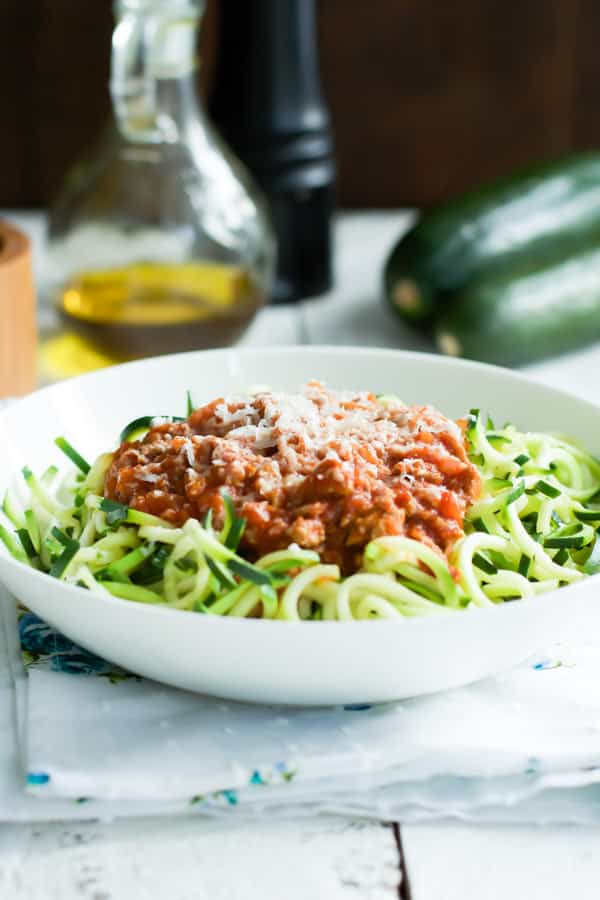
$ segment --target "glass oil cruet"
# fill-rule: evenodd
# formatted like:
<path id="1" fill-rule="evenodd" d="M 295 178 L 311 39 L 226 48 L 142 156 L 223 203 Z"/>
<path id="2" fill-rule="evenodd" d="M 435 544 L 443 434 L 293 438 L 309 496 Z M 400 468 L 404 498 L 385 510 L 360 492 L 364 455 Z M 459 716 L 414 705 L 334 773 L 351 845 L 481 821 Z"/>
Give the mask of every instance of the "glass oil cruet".
<path id="1" fill-rule="evenodd" d="M 93 349 L 92 359 L 114 361 L 176 351 L 228 345 L 239 337 L 268 296 L 272 281 L 275 242 L 259 195 L 243 167 L 226 148 L 208 122 L 198 100 L 195 79 L 196 38 L 203 5 L 201 0 L 116 0 L 112 52 L 111 91 L 115 122 L 108 128 L 94 155 L 73 170 L 51 215 L 46 283 L 65 330 Z"/>

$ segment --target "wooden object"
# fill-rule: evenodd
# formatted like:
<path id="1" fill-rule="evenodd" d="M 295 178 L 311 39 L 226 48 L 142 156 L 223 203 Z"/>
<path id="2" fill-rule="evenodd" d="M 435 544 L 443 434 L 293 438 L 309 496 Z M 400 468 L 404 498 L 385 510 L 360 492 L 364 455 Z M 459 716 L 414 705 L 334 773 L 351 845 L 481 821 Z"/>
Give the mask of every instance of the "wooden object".
<path id="1" fill-rule="evenodd" d="M 35 297 L 32 273 L 30 242 L 26 235 L 4 221 L 0 221 L 0 397 L 17 396 L 29 392 L 35 387 L 36 367 L 36 347 L 37 341 L 35 317 Z"/>

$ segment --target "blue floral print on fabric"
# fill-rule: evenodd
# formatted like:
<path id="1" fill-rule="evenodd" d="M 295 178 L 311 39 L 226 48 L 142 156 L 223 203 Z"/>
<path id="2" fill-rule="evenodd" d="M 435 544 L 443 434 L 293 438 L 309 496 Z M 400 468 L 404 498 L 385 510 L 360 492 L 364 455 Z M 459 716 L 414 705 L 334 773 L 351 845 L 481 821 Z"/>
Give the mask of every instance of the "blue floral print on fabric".
<path id="1" fill-rule="evenodd" d="M 286 761 L 277 761 L 272 766 L 254 770 L 248 780 L 248 785 L 256 787 L 269 785 L 275 783 L 290 783 L 297 773 L 297 769 L 293 768 Z M 239 802 L 238 791 L 231 789 L 225 789 L 206 795 L 195 795 L 188 800 L 190 805 L 197 805 L 208 808 L 217 807 L 228 807 L 237 806 Z"/>
<path id="2" fill-rule="evenodd" d="M 74 648 L 72 653 L 66 654 L 57 654 L 52 657 L 51 666 L 53 671 L 58 671 L 73 674 L 82 674 L 86 675 L 102 673 L 106 671 L 107 665 L 103 660 L 95 656 L 84 651 L 79 651 Z"/>
<path id="3" fill-rule="evenodd" d="M 532 667 L 535 670 L 545 670 L 557 668 L 561 667 L 563 664 L 560 660 L 552 659 L 545 659 L 535 663 Z"/>
<path id="4" fill-rule="evenodd" d="M 28 784 L 37 786 L 47 784 L 50 780 L 50 775 L 46 773 L 42 772 L 29 772 L 26 779 Z"/>
<path id="5" fill-rule="evenodd" d="M 538 775 L 540 771 L 541 762 L 539 758 L 535 757 L 530 757 L 527 761 L 527 765 L 524 771 L 525 775 Z"/>
<path id="6" fill-rule="evenodd" d="M 70 652 L 74 646 L 72 642 L 54 630 L 37 616 L 30 611 L 21 616 L 19 623 L 19 636 L 22 649 L 34 654 L 53 655 L 57 653 Z"/>
<path id="7" fill-rule="evenodd" d="M 52 671 L 78 675 L 98 675 L 105 676 L 114 683 L 134 676 L 109 664 L 98 656 L 83 649 L 58 632 L 32 612 L 25 610 L 19 613 L 19 634 L 24 666 L 40 666 L 48 668 Z"/>

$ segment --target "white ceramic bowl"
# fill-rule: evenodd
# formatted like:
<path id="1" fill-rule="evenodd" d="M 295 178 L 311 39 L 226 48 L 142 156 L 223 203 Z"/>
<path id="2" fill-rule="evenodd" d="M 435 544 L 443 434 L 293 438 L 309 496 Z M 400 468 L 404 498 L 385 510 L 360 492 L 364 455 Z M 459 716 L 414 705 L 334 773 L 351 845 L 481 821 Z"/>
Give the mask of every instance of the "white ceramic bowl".
<path id="1" fill-rule="evenodd" d="M 287 622 L 221 618 L 107 598 L 63 583 L 12 560 L 0 544 L 0 578 L 18 599 L 83 647 L 134 672 L 179 687 L 241 700 L 298 704 L 328 704 L 389 701 L 465 684 L 511 667 L 550 641 L 559 639 L 574 617 L 583 622 L 592 609 L 600 575 L 538 598 L 446 616 L 411 619 L 404 622 Z M 577 437 L 592 451 L 600 452 L 600 408 L 498 368 L 424 354 L 358 348 L 292 347 L 286 348 L 210 351 L 158 358 L 109 369 L 46 388 L 9 407 L 0 416 L 0 493 L 25 463 L 38 472 L 53 462 L 64 466 L 66 461 L 52 443 L 55 436 L 65 434 L 88 459 L 113 446 L 121 425 L 142 414 L 184 414 L 186 389 L 190 388 L 197 404 L 259 384 L 292 391 L 314 377 L 334 387 L 396 393 L 409 403 L 432 404 L 451 417 L 459 417 L 474 406 L 487 410 L 500 422 L 510 420 L 522 429 L 560 431 Z"/>

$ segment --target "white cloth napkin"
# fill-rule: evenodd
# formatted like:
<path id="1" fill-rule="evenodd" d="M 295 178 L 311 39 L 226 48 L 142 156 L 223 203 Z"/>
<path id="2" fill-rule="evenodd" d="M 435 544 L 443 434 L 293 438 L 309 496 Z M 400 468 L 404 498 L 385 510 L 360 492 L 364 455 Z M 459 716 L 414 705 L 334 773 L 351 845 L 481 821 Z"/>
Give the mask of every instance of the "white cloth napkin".
<path id="1" fill-rule="evenodd" d="M 181 812 L 219 815 L 304 814 L 332 812 L 405 821 L 452 816 L 473 820 L 535 822 L 600 822 L 600 630 L 596 642 L 555 647 L 506 675 L 442 694 L 387 705 L 307 709 L 255 706 L 202 697 L 128 675 L 80 649 L 30 613 L 16 610 L 14 601 L 4 594 L 0 603 L 6 646 L 0 657 L 0 820 L 109 817 Z"/>

